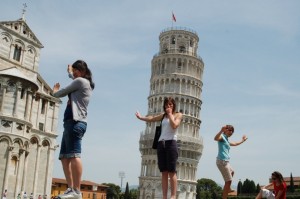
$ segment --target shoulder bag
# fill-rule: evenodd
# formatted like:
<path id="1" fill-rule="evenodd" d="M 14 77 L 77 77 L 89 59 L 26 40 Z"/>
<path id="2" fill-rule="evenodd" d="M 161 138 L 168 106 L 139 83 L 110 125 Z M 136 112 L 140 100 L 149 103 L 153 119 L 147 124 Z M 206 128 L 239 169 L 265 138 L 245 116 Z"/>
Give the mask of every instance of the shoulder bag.
<path id="1" fill-rule="evenodd" d="M 159 138 L 161 134 L 161 130 L 162 120 L 164 119 L 165 115 L 166 114 L 164 114 L 159 126 L 156 126 L 155 134 L 152 146 L 153 149 L 157 149 L 158 143 Z"/>

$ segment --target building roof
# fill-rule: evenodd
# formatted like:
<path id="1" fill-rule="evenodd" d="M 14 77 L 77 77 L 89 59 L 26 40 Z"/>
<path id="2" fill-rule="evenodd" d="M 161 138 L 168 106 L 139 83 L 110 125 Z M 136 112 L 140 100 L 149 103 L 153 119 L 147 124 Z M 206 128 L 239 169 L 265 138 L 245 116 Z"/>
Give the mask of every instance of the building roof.
<path id="1" fill-rule="evenodd" d="M 295 186 L 300 186 L 300 177 L 293 177 L 293 181 Z M 289 187 L 290 184 L 290 179 L 292 178 L 288 177 L 284 177 L 284 180 Z"/>
<path id="2" fill-rule="evenodd" d="M 43 48 L 44 47 L 40 41 L 38 39 L 33 32 L 29 27 L 23 18 L 20 18 L 20 19 L 13 21 L 1 21 L 0 23 L 0 27 L 2 27 L 7 30 L 7 31 L 16 33 L 16 34 L 20 35 L 26 40 L 30 41 L 34 44 L 38 46 L 39 48 Z"/>
<path id="3" fill-rule="evenodd" d="M 104 187 L 108 187 L 108 186 L 96 183 L 91 181 L 83 180 L 81 181 L 81 185 L 85 185 L 96 186 Z M 67 184 L 66 180 L 65 179 L 57 178 L 52 178 L 52 184 L 59 183 L 63 184 Z"/>
<path id="4" fill-rule="evenodd" d="M 32 83 L 37 87 L 36 90 L 38 90 L 38 85 L 35 80 L 36 78 L 36 77 L 35 75 L 35 79 L 33 79 L 29 77 L 28 77 L 22 73 L 19 69 L 16 68 L 18 67 L 13 67 L 9 68 L 0 70 L 0 75 L 3 75 L 17 77 L 23 79 Z"/>

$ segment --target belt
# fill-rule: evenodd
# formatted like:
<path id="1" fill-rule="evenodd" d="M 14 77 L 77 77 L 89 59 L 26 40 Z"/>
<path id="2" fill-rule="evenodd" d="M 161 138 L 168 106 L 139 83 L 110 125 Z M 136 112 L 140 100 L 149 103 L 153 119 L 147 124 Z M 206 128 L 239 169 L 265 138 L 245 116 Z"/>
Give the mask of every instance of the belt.
<path id="1" fill-rule="evenodd" d="M 163 145 L 164 149 L 165 147 L 166 144 L 170 144 L 174 142 L 178 142 L 175 140 L 160 140 L 158 143 Z"/>

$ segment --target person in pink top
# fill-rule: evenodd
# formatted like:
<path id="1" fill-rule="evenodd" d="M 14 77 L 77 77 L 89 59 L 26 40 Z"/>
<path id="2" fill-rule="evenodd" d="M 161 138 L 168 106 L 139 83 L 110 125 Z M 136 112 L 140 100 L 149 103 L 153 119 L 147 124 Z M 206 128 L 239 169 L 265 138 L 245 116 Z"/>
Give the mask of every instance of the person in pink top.
<path id="1" fill-rule="evenodd" d="M 277 171 L 274 171 L 271 176 L 272 182 L 272 183 L 261 188 L 261 189 L 256 198 L 257 199 L 265 198 L 270 199 L 286 199 L 286 197 L 287 187 L 285 182 L 281 173 Z M 272 187 L 274 190 L 275 191 L 271 191 Z"/>
<path id="2" fill-rule="evenodd" d="M 2 196 L 2 199 L 7 199 L 7 190 L 6 188 Z"/>

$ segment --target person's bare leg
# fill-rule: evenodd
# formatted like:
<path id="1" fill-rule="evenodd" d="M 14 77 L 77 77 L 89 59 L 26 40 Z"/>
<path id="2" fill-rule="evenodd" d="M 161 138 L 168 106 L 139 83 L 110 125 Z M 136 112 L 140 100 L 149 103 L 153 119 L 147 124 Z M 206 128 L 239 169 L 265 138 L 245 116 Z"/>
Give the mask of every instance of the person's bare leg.
<path id="1" fill-rule="evenodd" d="M 260 191 L 256 197 L 255 199 L 261 199 L 262 197 L 262 190 L 260 190 Z"/>
<path id="2" fill-rule="evenodd" d="M 234 192 L 234 191 L 230 186 L 230 188 L 229 192 Z M 232 178 L 234 175 L 234 171 L 231 172 Z"/>
<path id="3" fill-rule="evenodd" d="M 168 172 L 166 171 L 167 172 L 162 172 L 162 185 L 163 199 L 167 199 L 168 185 Z"/>
<path id="4" fill-rule="evenodd" d="M 171 198 L 169 199 L 176 199 L 177 187 L 177 177 L 176 172 L 170 172 L 169 175 L 170 179 L 171 191 Z"/>
<path id="5" fill-rule="evenodd" d="M 233 181 L 229 181 L 225 182 L 225 184 L 223 190 L 222 199 L 227 199 L 228 194 L 230 190 L 231 182 Z"/>
<path id="6" fill-rule="evenodd" d="M 61 161 L 65 177 L 69 188 L 73 188 L 73 180 L 71 170 L 71 159 L 66 158 L 62 158 Z"/>
<path id="7" fill-rule="evenodd" d="M 73 182 L 73 188 L 78 191 L 80 191 L 80 187 L 82 174 L 82 163 L 81 158 L 72 158 L 71 161 L 71 170 Z"/>

